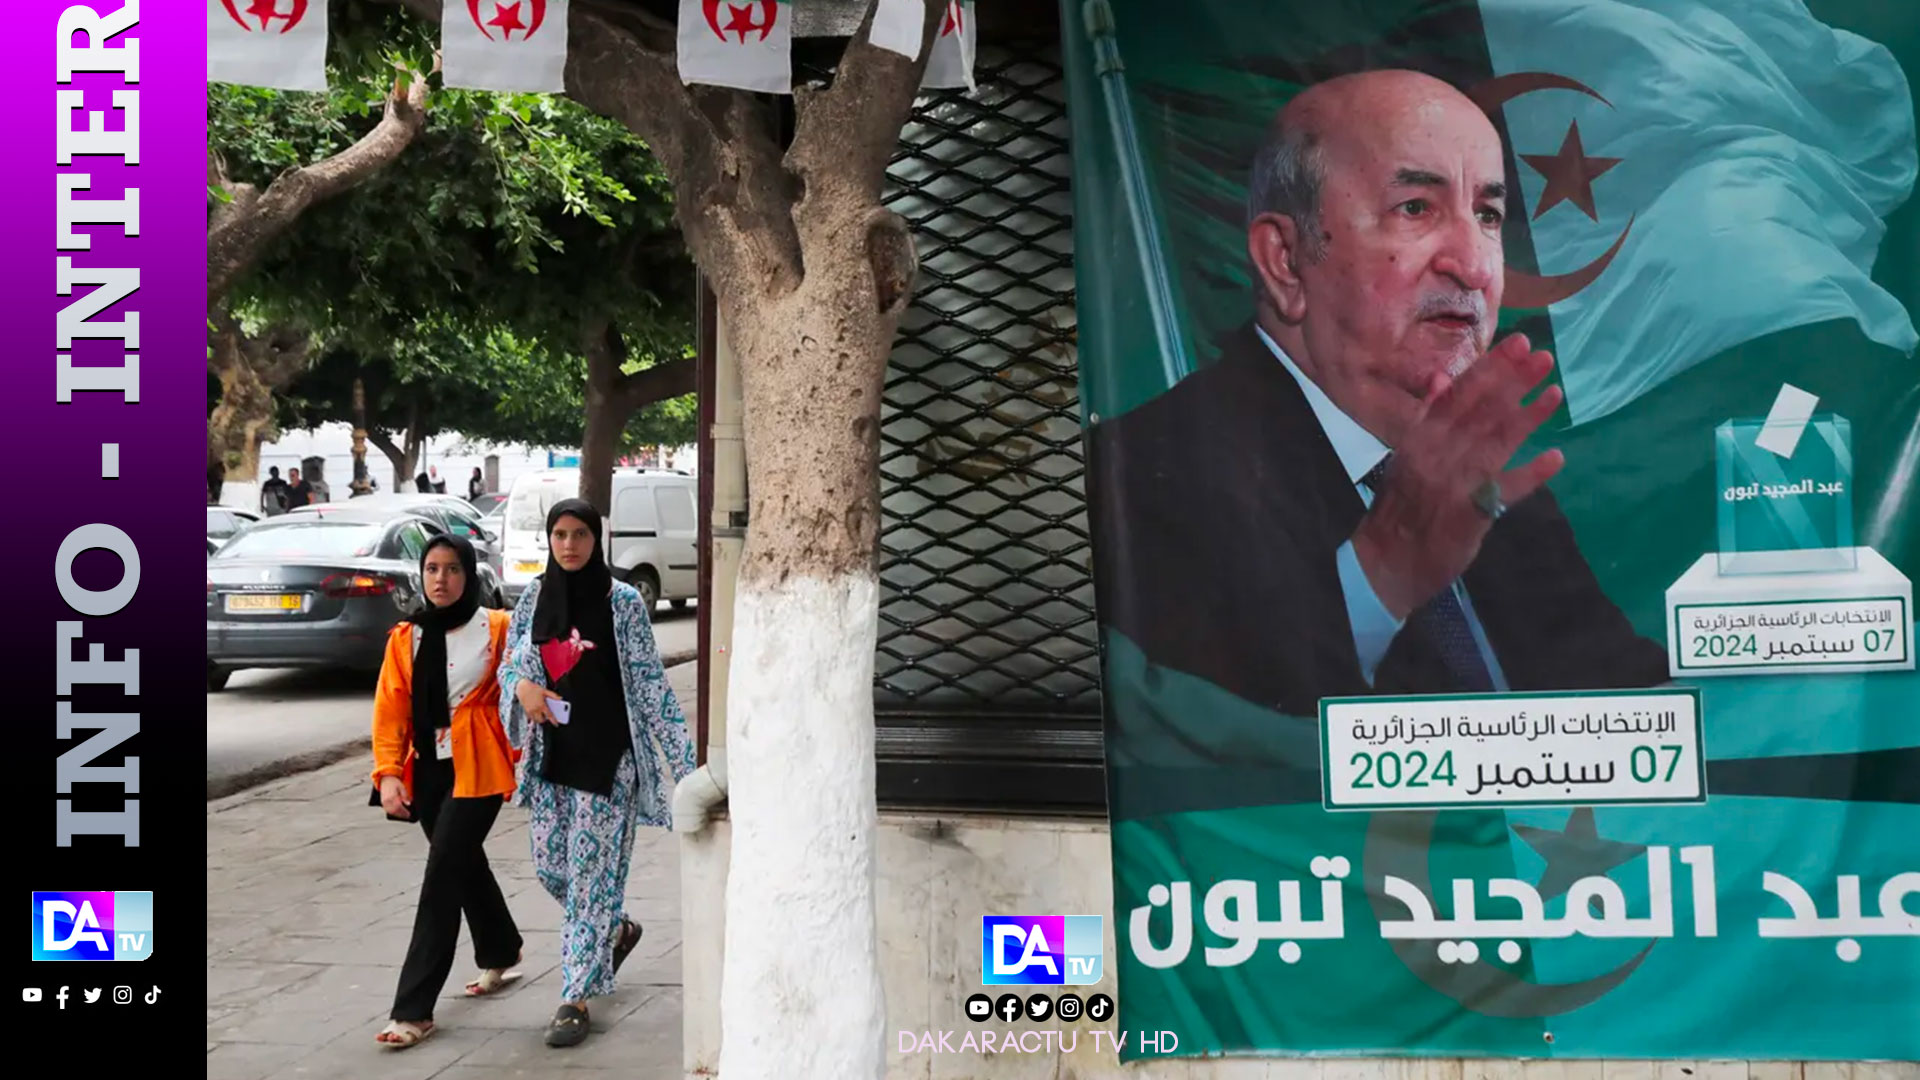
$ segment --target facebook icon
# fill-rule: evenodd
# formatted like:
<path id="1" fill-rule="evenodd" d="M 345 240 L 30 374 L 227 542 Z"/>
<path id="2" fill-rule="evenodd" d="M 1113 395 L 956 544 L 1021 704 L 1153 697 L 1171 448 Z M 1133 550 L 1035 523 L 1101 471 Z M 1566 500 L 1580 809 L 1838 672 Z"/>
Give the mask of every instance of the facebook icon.
<path id="1" fill-rule="evenodd" d="M 982 983 L 989 985 L 1086 985 L 1100 980 L 1104 949 L 1101 916 L 984 916 L 982 934 Z"/>

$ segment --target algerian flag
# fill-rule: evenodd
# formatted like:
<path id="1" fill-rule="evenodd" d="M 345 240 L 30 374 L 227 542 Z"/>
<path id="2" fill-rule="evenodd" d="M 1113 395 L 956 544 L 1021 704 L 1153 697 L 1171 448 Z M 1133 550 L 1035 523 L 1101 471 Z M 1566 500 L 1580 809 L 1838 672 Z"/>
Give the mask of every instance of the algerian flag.
<path id="1" fill-rule="evenodd" d="M 1909 310 L 1870 278 L 1888 217 L 1910 197 L 1916 178 L 1914 98 L 1899 64 L 1883 45 L 1817 21 L 1801 0 L 1481 0 L 1480 7 L 1495 77 L 1507 77 L 1475 95 L 1485 104 L 1502 101 L 1542 276 L 1517 282 L 1510 268 L 1506 307 L 1548 305 L 1561 377 L 1573 423 L 1603 417 L 1697 363 L 1772 332 L 1828 320 L 1851 319 L 1870 340 L 1911 354 L 1918 342 Z"/>
<path id="2" fill-rule="evenodd" d="M 293 90 L 326 91 L 327 0 L 207 0 L 208 81 Z"/>
<path id="3" fill-rule="evenodd" d="M 791 93 L 792 4 L 783 0 L 680 0 L 677 36 L 678 71 L 684 83 L 700 83 L 762 92 Z"/>
<path id="4" fill-rule="evenodd" d="M 930 89 L 975 88 L 974 65 L 977 34 L 974 0 L 949 0 L 947 10 L 938 27 L 922 86 Z"/>
<path id="5" fill-rule="evenodd" d="M 564 71 L 567 53 L 568 0 L 443 0 L 441 51 L 445 85 L 485 90 L 559 93 L 564 91 Z"/>

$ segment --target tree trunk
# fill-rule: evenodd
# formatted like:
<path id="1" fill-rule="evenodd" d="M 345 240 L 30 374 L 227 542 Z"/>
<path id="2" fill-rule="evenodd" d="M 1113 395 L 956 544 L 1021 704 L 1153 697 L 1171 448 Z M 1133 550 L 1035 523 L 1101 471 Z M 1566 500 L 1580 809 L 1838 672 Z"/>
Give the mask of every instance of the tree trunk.
<path id="1" fill-rule="evenodd" d="M 257 477 L 260 446 L 278 435 L 275 424 L 273 393 L 284 388 L 305 366 L 309 344 L 303 332 L 281 328 L 259 337 L 248 337 L 233 318 L 217 312 L 209 362 L 221 386 L 221 399 L 208 417 L 208 465 L 210 474 L 218 474 L 223 482 L 253 482 Z"/>
<path id="2" fill-rule="evenodd" d="M 634 409 L 626 406 L 620 383 L 624 348 L 620 347 L 617 331 L 608 323 L 587 333 L 588 376 L 584 390 L 585 420 L 580 462 L 579 496 L 595 508 L 606 519 L 610 519 L 612 474 L 622 432 Z"/>
<path id="3" fill-rule="evenodd" d="M 368 440 L 380 450 L 390 463 L 393 473 L 392 491 L 398 493 L 410 490 L 418 452 L 418 444 L 412 440 L 411 436 L 403 433 L 402 437 L 406 444 L 405 448 L 395 442 L 389 432 L 378 429 L 369 429 Z"/>
<path id="4" fill-rule="evenodd" d="M 596 322 L 588 327 L 585 344 L 589 373 L 585 390 L 585 423 L 580 469 L 580 496 L 606 516 L 610 515 L 612 473 L 619 453 L 622 433 L 635 412 L 647 405 L 696 391 L 697 366 L 693 358 L 687 357 L 628 374 L 621 371 L 627 352 L 622 338 L 611 322 Z"/>
<path id="5" fill-rule="evenodd" d="M 877 632 L 878 442 L 880 396 L 885 367 L 904 296 L 877 295 L 865 252 L 856 242 L 809 261 L 805 285 L 776 304 L 750 296 L 722 297 L 725 327 L 742 367 L 751 523 L 736 590 L 727 737 L 731 833 L 722 986 L 722 1067 L 728 1080 L 816 1077 L 877 1079 L 884 1068 L 884 1000 L 880 982 L 874 893 L 875 795 L 873 679 Z"/>
<path id="6" fill-rule="evenodd" d="M 366 449 L 368 429 L 365 388 L 363 379 L 356 377 L 352 385 L 352 405 L 355 425 L 352 435 L 352 448 L 353 476 L 350 489 L 355 497 L 370 494 L 369 470 L 366 462 Z"/>

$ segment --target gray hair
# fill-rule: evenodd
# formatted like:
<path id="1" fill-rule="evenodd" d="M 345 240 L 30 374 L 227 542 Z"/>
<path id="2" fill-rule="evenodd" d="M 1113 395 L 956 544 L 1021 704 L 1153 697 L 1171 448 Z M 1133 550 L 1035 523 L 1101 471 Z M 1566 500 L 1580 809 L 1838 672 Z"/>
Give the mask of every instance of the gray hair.
<path id="1" fill-rule="evenodd" d="M 1324 255 L 1325 247 L 1319 220 L 1321 190 L 1324 178 L 1324 165 L 1316 134 L 1302 127 L 1291 127 L 1276 118 L 1255 157 L 1248 187 L 1248 224 L 1264 213 L 1276 213 L 1292 218 L 1298 231 L 1301 256 L 1309 263 L 1317 261 Z"/>

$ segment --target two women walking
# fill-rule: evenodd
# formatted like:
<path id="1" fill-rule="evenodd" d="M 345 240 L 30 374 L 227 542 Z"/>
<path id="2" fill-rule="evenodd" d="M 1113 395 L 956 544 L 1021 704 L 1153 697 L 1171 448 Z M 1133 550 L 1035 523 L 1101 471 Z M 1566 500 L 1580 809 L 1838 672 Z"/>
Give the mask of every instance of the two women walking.
<path id="1" fill-rule="evenodd" d="M 411 945 L 383 1044 L 410 1047 L 433 1031 L 432 1006 L 452 966 L 461 911 L 465 910 L 481 972 L 466 988 L 471 996 L 493 993 L 514 981 L 522 943 L 480 847 L 505 798 L 528 810 L 535 873 L 562 909 L 560 1005 L 545 1034 L 548 1046 L 575 1046 L 589 1035 L 588 999 L 612 992 L 615 973 L 640 940 L 642 930 L 624 911 L 626 879 L 636 830 L 643 825 L 669 828 L 671 787 L 693 769 L 693 753 L 680 705 L 668 686 L 647 612 L 636 589 L 611 577 L 600 515 L 584 500 L 556 502 L 546 520 L 550 556 L 544 575 L 530 584 L 511 616 L 461 605 L 467 591 L 436 590 L 430 575 L 447 576 L 446 563 L 458 563 L 467 583 L 476 576 L 472 547 L 456 537 L 436 538 L 422 558 L 428 605 L 390 639 L 375 710 L 375 778 L 391 817 L 417 816 L 431 840 Z M 484 651 L 464 629 L 476 623 L 486 626 Z M 447 673 L 444 689 L 426 673 Z"/>

